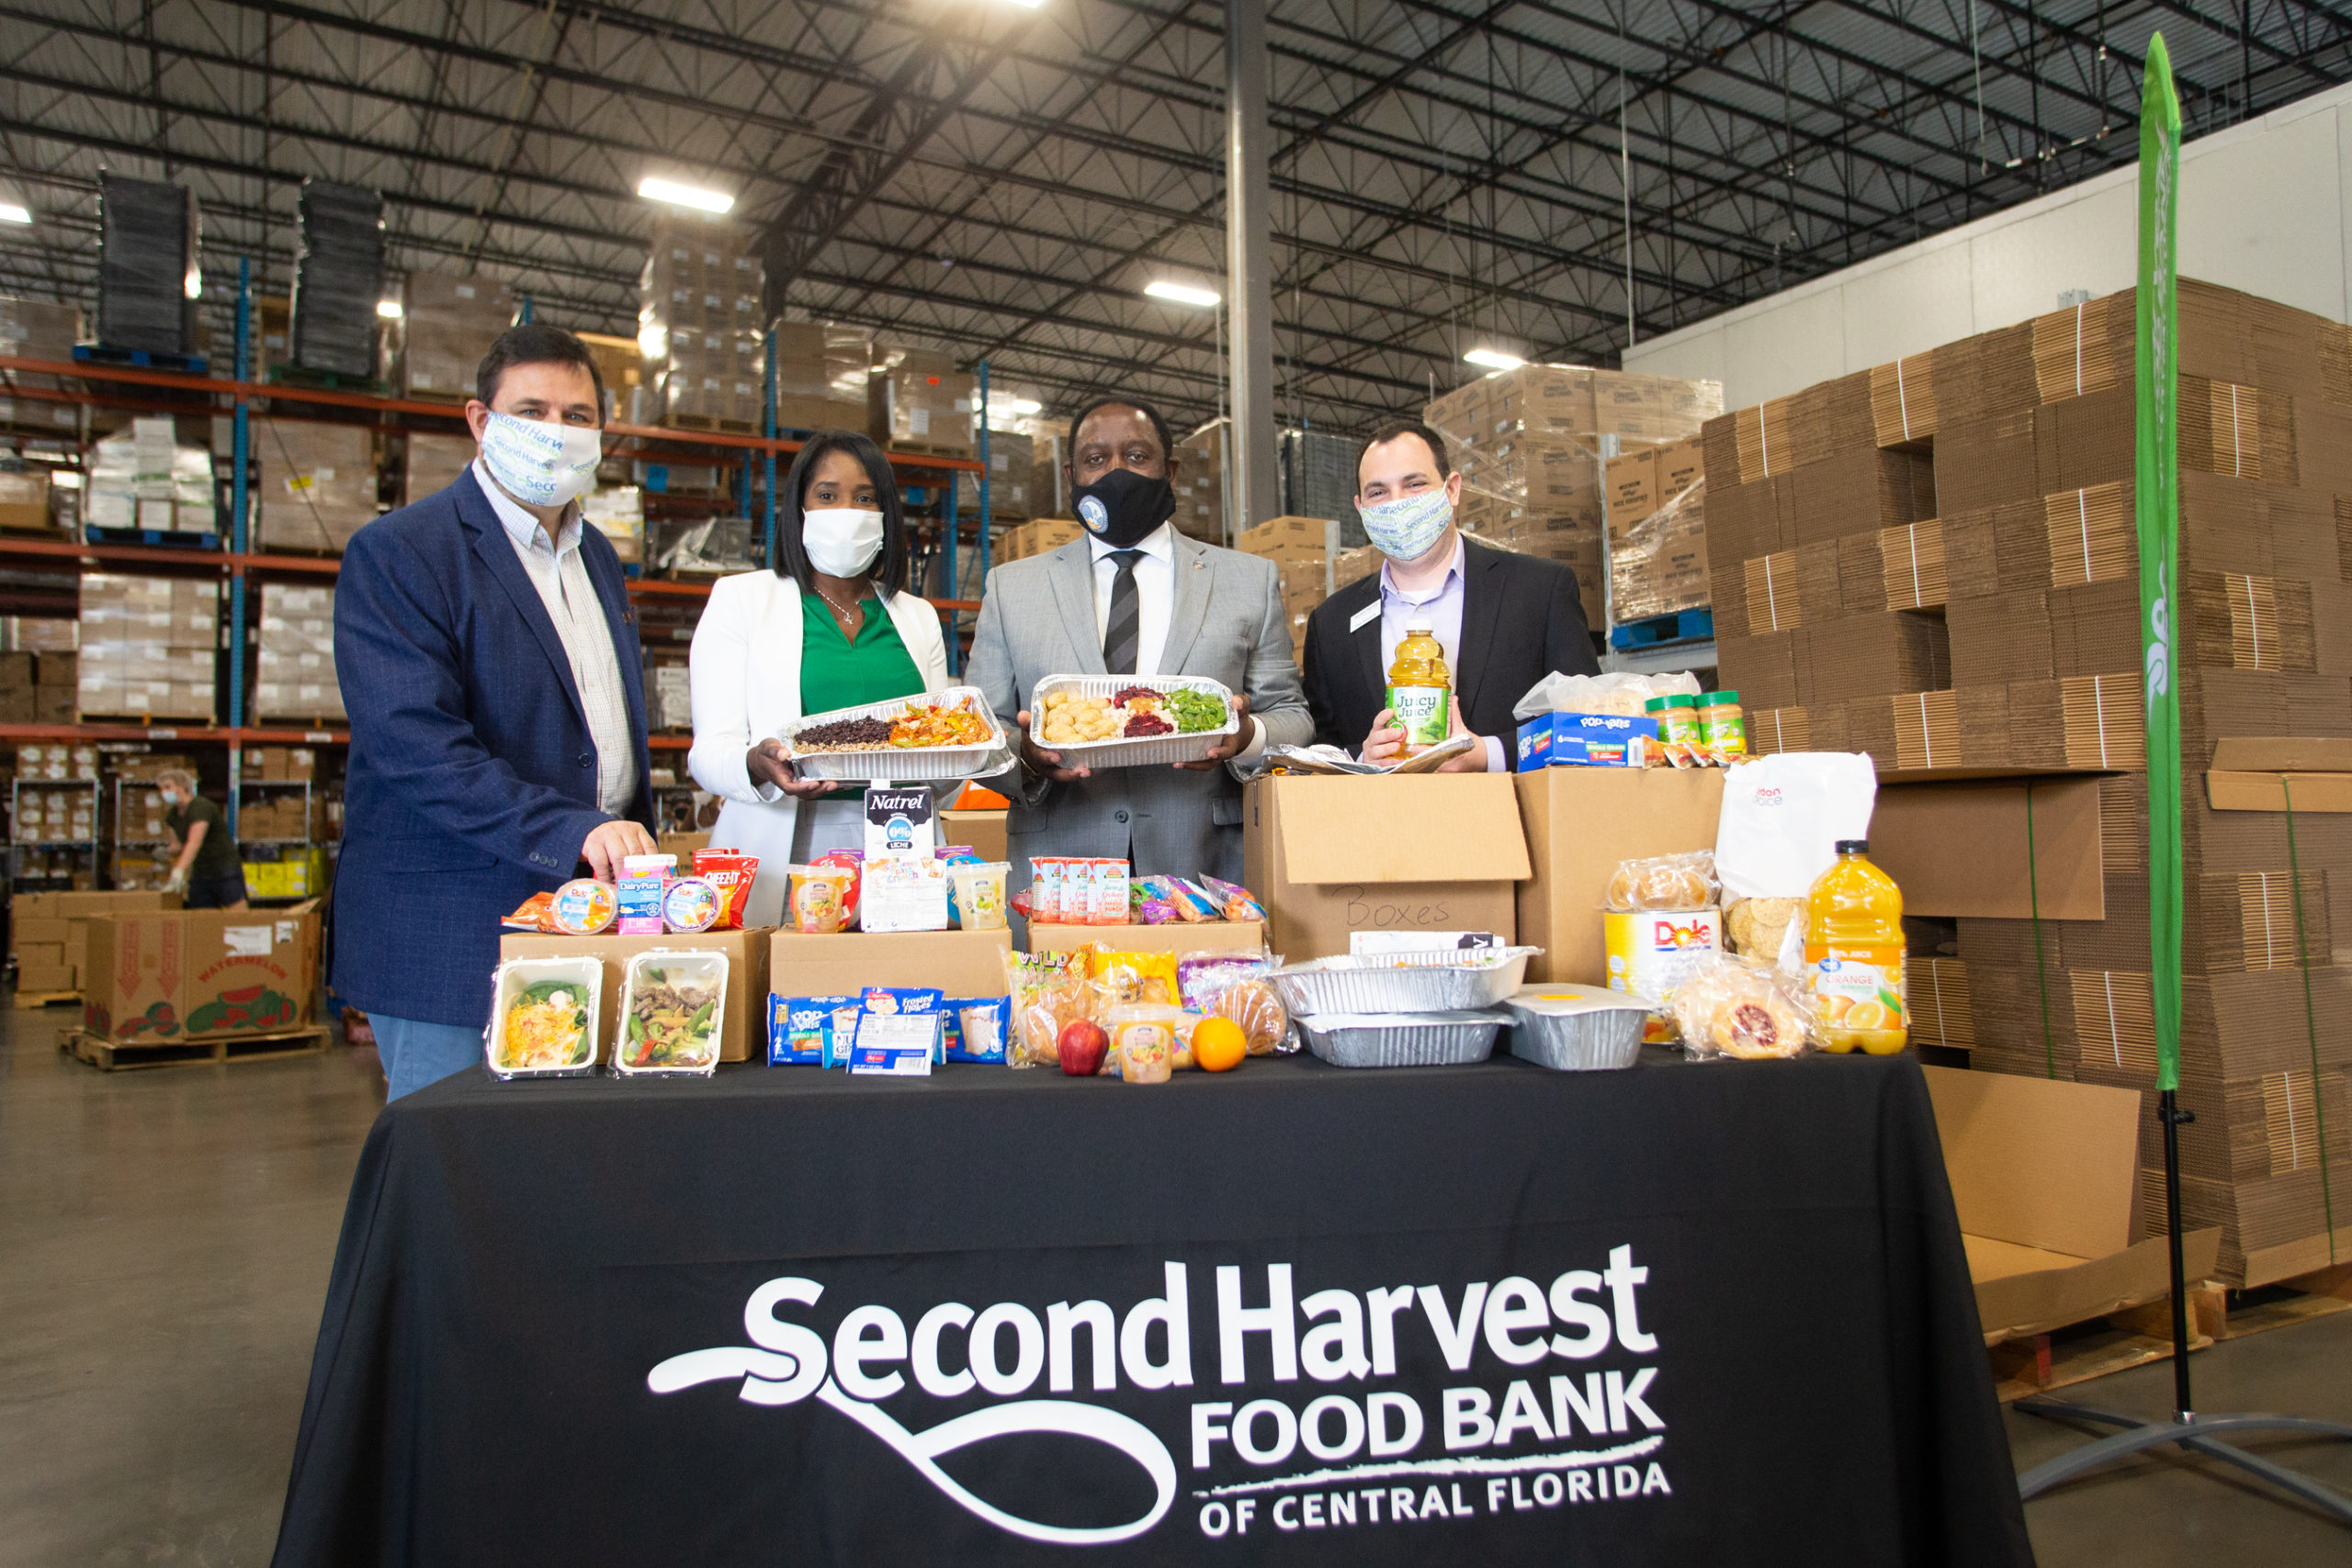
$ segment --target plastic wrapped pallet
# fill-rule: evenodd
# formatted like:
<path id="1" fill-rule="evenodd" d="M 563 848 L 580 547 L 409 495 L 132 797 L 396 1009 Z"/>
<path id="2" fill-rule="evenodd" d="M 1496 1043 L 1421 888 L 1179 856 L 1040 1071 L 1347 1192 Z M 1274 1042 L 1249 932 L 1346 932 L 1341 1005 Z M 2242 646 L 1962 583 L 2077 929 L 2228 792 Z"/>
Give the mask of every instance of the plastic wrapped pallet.
<path id="1" fill-rule="evenodd" d="M 270 582 L 263 585 L 253 705 L 254 718 L 263 720 L 341 720 L 346 717 L 334 665 L 333 587 Z"/>
<path id="2" fill-rule="evenodd" d="M 267 419 L 252 422 L 251 441 L 260 469 L 253 536 L 258 548 L 315 554 L 340 554 L 352 535 L 378 514 L 374 431 L 363 426 Z"/>
<path id="3" fill-rule="evenodd" d="M 1618 624 L 1709 605 L 1711 599 L 1703 512 L 1705 481 L 1702 442 L 1695 438 L 1668 446 L 1643 449 L 1611 460 L 1606 467 L 1611 615 Z"/>
<path id="4" fill-rule="evenodd" d="M 101 439 L 92 452 L 84 485 L 83 521 L 92 527 L 209 532 L 215 525 L 215 499 L 210 455 L 203 447 L 178 443 L 173 418 L 142 415 L 133 420 L 130 428 Z"/>
<path id="5" fill-rule="evenodd" d="M 1177 444 L 1176 511 L 1173 521 L 1179 532 L 1209 544 L 1223 545 L 1226 541 L 1226 514 L 1224 503 L 1224 469 L 1228 420 L 1217 419 L 1203 426 Z"/>
<path id="6" fill-rule="evenodd" d="M 956 371 L 951 355 L 932 351 L 876 344 L 876 365 L 885 367 L 869 379 L 868 434 L 887 446 L 904 447 L 953 456 L 971 457 L 975 453 L 973 412 L 977 401 L 974 378 Z"/>
<path id="7" fill-rule="evenodd" d="M 439 400 L 461 400 L 473 395 L 479 365 L 495 338 L 513 323 L 516 306 L 510 286 L 492 278 L 428 271 L 409 272 L 401 289 L 403 311 L 397 330 L 401 344 L 401 383 L 408 397 Z"/>
<path id="8" fill-rule="evenodd" d="M 1343 548 L 1367 542 L 1352 500 L 1357 489 L 1357 461 L 1361 442 L 1318 432 L 1295 430 L 1281 432 L 1277 442 L 1279 503 L 1283 515 L 1318 517 L 1340 522 Z"/>
<path id="9" fill-rule="evenodd" d="M 83 717 L 165 717 L 210 721 L 214 716 L 220 585 L 218 581 L 91 573 L 80 579 L 81 648 L 77 660 L 78 709 Z"/>
<path id="10" fill-rule="evenodd" d="M 776 423 L 779 430 L 864 430 L 866 418 L 866 386 L 872 352 L 870 338 L 865 329 L 842 323 L 777 321 L 772 327 L 776 342 Z"/>
<path id="11" fill-rule="evenodd" d="M 377 305 L 382 295 L 384 263 L 383 197 L 370 188 L 305 178 L 297 199 L 300 242 L 291 299 L 294 364 L 305 369 L 362 378 L 372 377 L 376 368 Z"/>
<path id="12" fill-rule="evenodd" d="M 1012 432 L 993 430 L 989 431 L 990 516 L 996 521 L 1019 522 L 1050 509 L 1049 503 L 1040 503 L 1033 489 L 1035 467 L 1034 444 L 1029 436 Z M 956 496 L 959 514 L 977 517 L 979 508 L 978 475 L 959 473 Z"/>
<path id="13" fill-rule="evenodd" d="M 194 197 L 175 185 L 131 179 L 107 172 L 100 174 L 101 252 L 99 268 L 98 342 L 111 348 L 177 355 L 195 352 L 196 320 L 194 294 L 198 287 L 198 215 Z"/>
<path id="14" fill-rule="evenodd" d="M 478 448 L 471 437 L 413 433 L 406 437 L 403 504 L 413 504 L 448 487 L 473 461 Z"/>
<path id="15" fill-rule="evenodd" d="M 620 560 L 637 563 L 644 558 L 644 528 L 643 491 L 635 485 L 595 490 L 580 501 L 584 520 L 603 534 Z"/>
<path id="16" fill-rule="evenodd" d="M 77 307 L 48 301 L 0 297 L 0 356 L 69 363 L 83 333 L 83 313 Z M 74 411 L 71 405 L 21 400 L 37 418 L 27 421 L 37 427 L 51 423 L 55 412 L 67 414 L 64 423 L 71 425 Z M 16 385 L 29 389 L 56 389 L 59 378 L 13 371 L 8 378 Z M 17 423 L 12 409 L 0 409 L 0 423 Z"/>
<path id="17" fill-rule="evenodd" d="M 728 224 L 690 220 L 667 220 L 657 223 L 640 280 L 639 338 L 652 407 L 646 412 L 662 423 L 705 429 L 756 430 L 764 417 L 764 273 L 747 231 Z"/>

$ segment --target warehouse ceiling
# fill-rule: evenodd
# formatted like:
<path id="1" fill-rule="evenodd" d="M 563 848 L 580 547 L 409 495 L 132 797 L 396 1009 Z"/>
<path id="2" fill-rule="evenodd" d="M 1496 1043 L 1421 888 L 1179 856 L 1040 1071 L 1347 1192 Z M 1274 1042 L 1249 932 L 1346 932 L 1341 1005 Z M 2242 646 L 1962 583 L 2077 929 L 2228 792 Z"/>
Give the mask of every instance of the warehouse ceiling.
<path id="1" fill-rule="evenodd" d="M 633 334 L 638 276 L 657 209 L 633 193 L 648 174 L 726 191 L 763 239 L 773 308 L 990 363 L 996 385 L 1064 411 L 1101 387 L 1132 389 L 1189 421 L 1216 413 L 1221 379 L 1216 314 L 1146 297 L 1155 279 L 1223 287 L 1223 11 L 1173 0 L 648 0 L 623 6 L 492 0 L 0 0 L 0 197 L 32 209 L 33 226 L 0 225 L 0 290 L 93 300 L 99 170 L 184 182 L 199 196 L 209 298 L 231 298 L 238 256 L 254 257 L 278 293 L 291 272 L 296 188 L 309 175 L 380 187 L 397 268 L 479 269 L 531 294 L 538 320 Z M 1610 364 L 1625 345 L 2134 159 L 2142 59 L 2152 30 L 2165 33 L 2194 136 L 2352 76 L 2352 6 L 2312 0 L 1269 0 L 1277 402 L 1286 421 L 1349 432 L 1464 378 L 1464 350 L 1489 345 L 1530 358 Z"/>

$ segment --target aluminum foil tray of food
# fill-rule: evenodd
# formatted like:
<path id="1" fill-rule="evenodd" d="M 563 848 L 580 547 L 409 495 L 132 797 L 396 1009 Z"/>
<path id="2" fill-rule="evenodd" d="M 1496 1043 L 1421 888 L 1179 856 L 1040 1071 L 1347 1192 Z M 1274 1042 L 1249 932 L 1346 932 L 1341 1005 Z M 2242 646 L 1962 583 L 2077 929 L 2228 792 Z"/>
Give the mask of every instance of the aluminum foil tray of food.
<path id="1" fill-rule="evenodd" d="M 1041 678 L 1034 690 L 1030 709 L 1033 742 L 1060 754 L 1063 766 L 1099 769 L 1166 764 L 1204 760 L 1218 742 L 1239 730 L 1231 692 L 1220 682 L 1201 677 L 1057 674 Z"/>
<path id="2" fill-rule="evenodd" d="M 1426 953 L 1324 958 L 1283 967 L 1268 977 L 1294 1016 L 1321 1013 L 1366 1013 L 1472 1010 L 1494 1007 L 1521 987 L 1529 959 L 1542 950 L 1532 946 L 1477 950 L 1435 950 Z"/>
<path id="3" fill-rule="evenodd" d="M 1504 1013 L 1489 1010 L 1440 1010 L 1416 1013 L 1333 1013 L 1306 1016 L 1297 1021 L 1310 1052 L 1320 1059 L 1341 1067 L 1383 1067 L 1463 1065 L 1486 1060 L 1491 1054 L 1497 1032 L 1510 1021 Z"/>
<path id="4" fill-rule="evenodd" d="M 1623 1069 L 1634 1066 L 1641 1048 L 1648 1010 L 1642 998 L 1596 986 L 1565 982 L 1525 986 L 1505 999 L 1504 1005 L 1514 1020 L 1508 1047 L 1511 1055 L 1555 1070 L 1570 1071 Z"/>
<path id="5" fill-rule="evenodd" d="M 802 778 L 851 781 L 881 780 L 910 783 L 968 778 L 997 771 L 1010 762 L 1003 734 L 979 689 L 962 686 L 808 716 L 796 722 L 780 739 Z"/>

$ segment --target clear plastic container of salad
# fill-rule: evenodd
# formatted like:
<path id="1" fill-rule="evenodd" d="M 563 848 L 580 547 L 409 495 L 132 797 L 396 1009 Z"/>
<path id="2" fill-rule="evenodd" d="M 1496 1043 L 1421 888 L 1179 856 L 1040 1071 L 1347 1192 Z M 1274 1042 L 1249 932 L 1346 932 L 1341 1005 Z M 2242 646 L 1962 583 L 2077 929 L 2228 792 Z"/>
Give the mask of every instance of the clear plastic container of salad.
<path id="1" fill-rule="evenodd" d="M 621 1016 L 612 1062 L 614 1072 L 624 1077 L 711 1075 L 718 1063 L 729 960 L 725 953 L 656 949 L 631 955 L 626 962 L 621 995 Z"/>
<path id="2" fill-rule="evenodd" d="M 501 1079 L 586 1076 L 595 1071 L 604 962 L 596 956 L 514 958 L 499 965 L 493 976 L 493 1006 L 485 1041 L 486 1065 Z"/>

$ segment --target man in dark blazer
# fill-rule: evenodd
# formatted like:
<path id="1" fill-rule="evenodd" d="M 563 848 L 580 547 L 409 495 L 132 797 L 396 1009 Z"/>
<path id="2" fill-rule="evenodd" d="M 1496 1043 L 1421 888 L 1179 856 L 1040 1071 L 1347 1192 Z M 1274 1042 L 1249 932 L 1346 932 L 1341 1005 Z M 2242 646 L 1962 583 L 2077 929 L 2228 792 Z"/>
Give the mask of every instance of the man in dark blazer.
<path id="1" fill-rule="evenodd" d="M 339 571 L 334 620 L 337 671 L 351 728 L 345 837 L 334 893 L 332 986 L 369 1016 L 393 1099 L 481 1060 L 503 916 L 578 874 L 611 877 L 623 855 L 654 852 L 639 637 L 616 553 L 577 507 L 601 457 L 602 386 L 593 356 L 575 336 L 556 327 L 513 327 L 490 347 L 466 412 L 481 454 L 449 488 L 375 521 L 352 537 Z"/>
<path id="2" fill-rule="evenodd" d="M 1304 684 L 1319 743 L 1336 745 L 1368 761 L 1394 761 L 1405 744 L 1385 703 L 1387 670 L 1408 625 L 1427 621 L 1443 649 L 1453 682 L 1450 728 L 1483 743 L 1442 765 L 1447 772 L 1510 771 L 1516 755 L 1513 705 L 1547 673 L 1590 674 L 1599 671 L 1572 570 L 1559 562 L 1494 549 L 1464 538 L 1453 519 L 1464 482 L 1450 463 L 1442 438 L 1418 422 L 1397 422 L 1377 431 L 1360 452 L 1357 504 L 1368 536 L 1386 558 L 1379 571 L 1340 589 L 1309 616 L 1304 649 Z"/>

